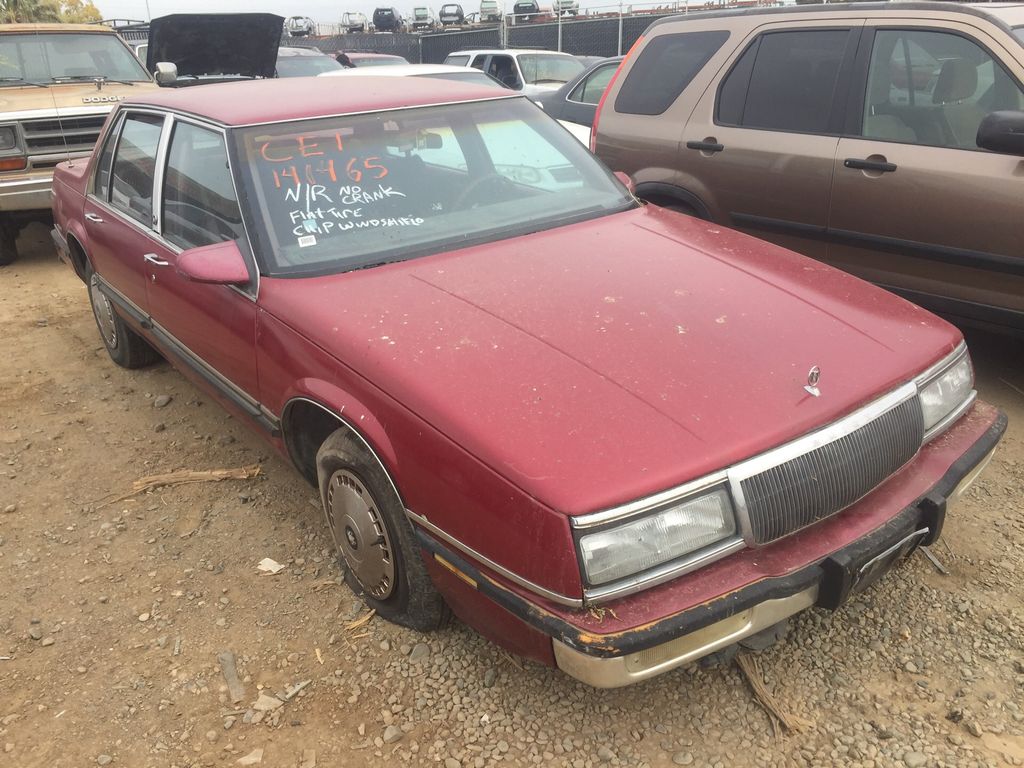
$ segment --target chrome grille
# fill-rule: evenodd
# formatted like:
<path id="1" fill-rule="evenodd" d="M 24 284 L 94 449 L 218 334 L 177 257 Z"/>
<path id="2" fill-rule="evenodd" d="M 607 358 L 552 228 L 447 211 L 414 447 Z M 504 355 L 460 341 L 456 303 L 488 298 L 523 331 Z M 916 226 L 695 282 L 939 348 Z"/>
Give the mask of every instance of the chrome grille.
<path id="1" fill-rule="evenodd" d="M 27 154 L 32 155 L 40 155 L 73 152 L 90 152 L 97 140 L 107 115 L 103 114 L 86 116 L 25 120 L 21 124 L 26 144 Z"/>
<path id="2" fill-rule="evenodd" d="M 740 485 L 745 502 L 753 543 L 768 543 L 836 513 L 857 501 L 910 460 L 921 447 L 924 431 L 922 413 L 918 398 L 914 396 L 894 406 L 866 424 L 828 443 L 741 480 Z"/>

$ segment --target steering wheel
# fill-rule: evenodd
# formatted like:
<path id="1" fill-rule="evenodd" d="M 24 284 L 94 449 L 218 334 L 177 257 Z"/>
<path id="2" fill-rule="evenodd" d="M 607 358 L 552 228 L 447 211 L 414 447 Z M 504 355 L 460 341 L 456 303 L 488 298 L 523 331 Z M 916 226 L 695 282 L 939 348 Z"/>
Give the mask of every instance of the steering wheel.
<path id="1" fill-rule="evenodd" d="M 511 183 L 507 178 L 495 172 L 491 172 L 477 178 L 469 182 L 467 186 L 458 194 L 452 205 L 453 210 L 460 210 L 474 207 L 474 205 L 466 205 L 473 194 L 488 184 L 494 184 L 503 187 L 507 187 Z"/>

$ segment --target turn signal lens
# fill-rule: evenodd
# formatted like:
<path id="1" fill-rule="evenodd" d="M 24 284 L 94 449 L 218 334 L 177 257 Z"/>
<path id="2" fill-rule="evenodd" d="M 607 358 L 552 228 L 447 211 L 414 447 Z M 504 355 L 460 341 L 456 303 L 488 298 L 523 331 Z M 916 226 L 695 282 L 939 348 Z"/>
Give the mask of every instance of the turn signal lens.
<path id="1" fill-rule="evenodd" d="M 15 158 L 0 159 L 0 171 L 24 170 L 27 166 L 27 159 L 23 157 Z"/>

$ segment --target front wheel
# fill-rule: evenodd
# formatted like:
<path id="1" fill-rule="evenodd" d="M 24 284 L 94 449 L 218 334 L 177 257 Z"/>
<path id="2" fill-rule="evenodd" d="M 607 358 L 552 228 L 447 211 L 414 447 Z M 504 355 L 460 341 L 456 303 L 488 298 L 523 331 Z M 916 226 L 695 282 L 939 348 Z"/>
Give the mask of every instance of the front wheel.
<path id="1" fill-rule="evenodd" d="M 447 607 L 430 580 L 420 554 L 411 525 L 405 516 L 403 506 L 384 470 L 376 459 L 342 428 L 329 435 L 317 453 L 318 482 L 325 516 L 348 586 L 384 619 L 421 631 L 428 631 L 442 626 L 448 618 Z"/>

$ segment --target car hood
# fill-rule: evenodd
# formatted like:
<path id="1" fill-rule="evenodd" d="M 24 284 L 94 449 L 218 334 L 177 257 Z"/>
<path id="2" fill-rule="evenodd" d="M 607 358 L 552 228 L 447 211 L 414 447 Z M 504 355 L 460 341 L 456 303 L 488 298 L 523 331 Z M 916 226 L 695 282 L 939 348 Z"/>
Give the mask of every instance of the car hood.
<path id="1" fill-rule="evenodd" d="M 568 515 L 614 506 L 689 481 L 823 426 L 906 381 L 954 349 L 961 335 L 947 323 L 891 294 L 817 262 L 741 234 L 679 214 L 648 207 L 530 235 L 425 258 L 322 278 L 263 281 L 260 302 L 264 309 L 295 327 L 531 496 Z M 820 398 L 804 390 L 811 367 L 820 367 Z"/>
<path id="2" fill-rule="evenodd" d="M 153 73 L 158 62 L 172 62 L 176 64 L 179 76 L 200 76 L 229 74 L 238 74 L 250 77 L 273 77 L 276 69 L 277 52 L 282 36 L 284 18 L 273 14 L 263 13 L 212 13 L 208 14 L 174 14 L 153 19 L 150 25 L 146 67 Z"/>

